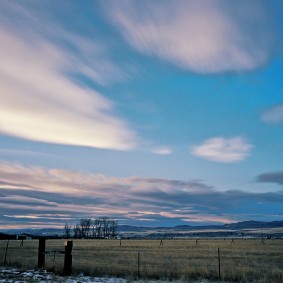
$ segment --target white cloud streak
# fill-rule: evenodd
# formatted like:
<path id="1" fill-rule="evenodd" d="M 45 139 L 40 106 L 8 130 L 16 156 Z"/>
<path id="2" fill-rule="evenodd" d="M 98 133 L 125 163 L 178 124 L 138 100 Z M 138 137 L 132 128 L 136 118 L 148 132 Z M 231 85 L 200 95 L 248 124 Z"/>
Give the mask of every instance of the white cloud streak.
<path id="1" fill-rule="evenodd" d="M 94 90 L 84 88 L 74 83 L 64 74 L 73 70 L 74 65 L 69 51 L 58 47 L 40 37 L 23 38 L 16 33 L 0 28 L 0 57 L 1 63 L 0 70 L 1 98 L 0 125 L 0 133 L 35 141 L 60 144 L 122 150 L 128 150 L 134 147 L 136 142 L 135 134 L 131 131 L 123 120 L 111 114 L 113 110 L 113 103 Z"/>
<path id="2" fill-rule="evenodd" d="M 157 147 L 152 150 L 153 153 L 160 155 L 170 155 L 172 153 L 172 149 L 170 147 L 164 146 L 160 146 L 162 147 Z"/>
<path id="3" fill-rule="evenodd" d="M 200 144 L 191 147 L 191 153 L 196 156 L 210 161 L 228 163 L 232 163 L 241 161 L 245 159 L 249 155 L 250 151 L 253 147 L 253 145 L 249 144 L 246 140 L 240 137 L 227 138 L 221 137 L 214 137 L 206 140 Z"/>
<path id="4" fill-rule="evenodd" d="M 109 1 L 106 1 L 107 9 L 112 22 L 117 26 L 128 43 L 139 52 L 156 57 L 193 72 L 204 74 L 232 71 L 250 71 L 262 66 L 270 59 L 272 49 L 273 32 L 268 22 L 263 1 L 235 1 L 213 0 L 208 1 L 204 0 L 144 1 L 135 1 L 123 0 L 117 2 L 113 1 L 110 9 Z"/>
<path id="5" fill-rule="evenodd" d="M 187 182 L 175 180 L 155 179 L 135 177 L 129 178 L 120 178 L 108 177 L 99 174 L 81 173 L 72 171 L 56 169 L 47 169 L 39 167 L 28 167 L 17 164 L 0 162 L 0 203 L 4 214 L 9 216 L 18 215 L 28 215 L 30 218 L 39 214 L 49 216 L 62 214 L 71 216 L 75 219 L 86 215 L 94 217 L 102 215 L 114 216 L 123 219 L 149 218 L 150 215 L 153 216 L 152 220 L 157 221 L 160 217 L 164 219 L 187 219 L 196 217 L 197 210 L 193 208 L 188 208 L 189 195 L 203 195 L 210 194 L 213 189 L 203 184 L 195 182 Z M 225 223 L 228 217 L 214 216 L 222 222 Z M 206 221 L 206 216 L 199 216 L 200 221 Z M 0 220 L 2 211 L 0 207 Z M 210 214 L 209 219 L 213 218 Z"/>
<path id="6" fill-rule="evenodd" d="M 257 207 L 264 215 L 272 214 L 272 209 L 281 211 L 283 191 L 267 193 L 258 193 L 254 194 L 241 191 L 235 191 L 219 192 L 212 187 L 198 182 L 137 177 L 125 178 L 108 177 L 100 174 L 94 174 L 58 169 L 48 169 L 40 167 L 29 167 L 17 164 L 0 162 L 0 223 L 2 228 L 6 225 L 22 225 L 26 223 L 40 227 L 46 222 L 50 224 L 50 219 L 54 217 L 53 226 L 63 226 L 66 218 L 75 221 L 84 217 L 90 217 L 94 218 L 103 215 L 119 219 L 126 223 L 132 222 L 138 225 L 144 221 L 159 225 L 170 222 L 179 223 L 185 222 L 214 223 L 226 223 L 241 219 L 243 213 L 246 219 L 249 214 L 254 212 L 254 208 L 261 202 L 268 203 L 269 212 L 265 210 L 267 206 Z M 235 215 L 230 213 L 231 209 L 237 210 L 239 214 Z M 19 220 L 18 215 L 24 216 Z"/>

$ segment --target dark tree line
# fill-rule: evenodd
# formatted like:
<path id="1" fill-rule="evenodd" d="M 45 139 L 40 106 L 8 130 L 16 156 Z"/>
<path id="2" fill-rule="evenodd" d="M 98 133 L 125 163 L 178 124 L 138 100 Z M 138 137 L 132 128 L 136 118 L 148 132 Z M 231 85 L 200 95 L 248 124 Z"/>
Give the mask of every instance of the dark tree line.
<path id="1" fill-rule="evenodd" d="M 84 218 L 80 219 L 79 223 L 74 225 L 73 228 L 67 224 L 65 224 L 64 231 L 64 237 L 68 239 L 69 238 L 81 239 L 102 238 L 115 238 L 117 234 L 118 221 L 110 218 L 108 217 L 100 217 L 96 219 Z"/>

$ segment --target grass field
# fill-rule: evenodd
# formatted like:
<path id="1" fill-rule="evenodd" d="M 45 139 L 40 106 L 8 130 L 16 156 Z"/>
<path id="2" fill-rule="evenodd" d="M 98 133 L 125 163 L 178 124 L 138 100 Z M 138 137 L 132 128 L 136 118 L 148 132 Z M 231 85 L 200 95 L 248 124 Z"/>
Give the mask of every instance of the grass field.
<path id="1" fill-rule="evenodd" d="M 197 240 L 162 240 L 163 246 L 159 240 L 114 240 L 73 240 L 73 273 L 84 273 L 88 275 L 100 275 L 119 276 L 129 278 L 135 278 L 139 276 L 143 278 L 169 279 L 179 279 L 184 280 L 201 278 L 218 279 L 220 270 L 220 280 L 246 282 L 283 282 L 283 240 L 275 239 L 266 240 L 256 239 L 213 239 L 207 240 L 199 239 Z M 6 258 L 6 264 L 16 266 L 24 269 L 37 267 L 38 240 L 26 240 L 21 247 L 21 241 L 10 240 Z M 64 240 L 46 240 L 46 251 L 52 252 L 46 255 L 46 268 L 62 274 L 64 260 L 64 255 L 57 252 L 64 251 Z M 7 241 L 0 241 L 0 264 L 4 262 Z"/>

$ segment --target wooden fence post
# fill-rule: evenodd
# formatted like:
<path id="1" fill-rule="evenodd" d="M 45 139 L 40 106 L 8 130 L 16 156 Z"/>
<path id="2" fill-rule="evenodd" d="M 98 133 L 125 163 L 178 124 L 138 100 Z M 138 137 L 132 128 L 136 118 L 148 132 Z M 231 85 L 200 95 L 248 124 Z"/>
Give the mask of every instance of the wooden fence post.
<path id="1" fill-rule="evenodd" d="M 65 242 L 65 252 L 64 265 L 64 269 L 63 273 L 66 277 L 67 276 L 71 275 L 72 271 L 72 255 L 73 241 L 68 241 L 70 240 L 66 241 Z"/>
<path id="2" fill-rule="evenodd" d="M 218 277 L 220 281 L 221 275 L 221 269 L 220 254 L 220 250 L 218 247 Z"/>
<path id="3" fill-rule="evenodd" d="M 40 268 L 44 267 L 45 263 L 45 255 L 46 239 L 44 238 L 39 238 L 38 256 L 38 268 Z"/>
<path id="4" fill-rule="evenodd" d="M 5 252 L 4 262 L 4 266 L 6 266 L 6 259 L 9 245 L 9 240 L 8 238 Z"/>

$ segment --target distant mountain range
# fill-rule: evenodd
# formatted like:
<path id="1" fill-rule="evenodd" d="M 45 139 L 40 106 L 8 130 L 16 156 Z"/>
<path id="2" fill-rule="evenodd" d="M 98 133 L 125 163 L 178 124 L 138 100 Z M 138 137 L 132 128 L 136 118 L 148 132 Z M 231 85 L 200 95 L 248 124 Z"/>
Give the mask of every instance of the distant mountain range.
<path id="1" fill-rule="evenodd" d="M 192 236 L 190 235 L 199 236 L 208 236 L 214 234 L 219 236 L 228 234 L 235 235 L 241 230 L 246 231 L 250 229 L 254 230 L 259 229 L 265 229 L 282 228 L 282 236 L 283 234 L 283 220 L 281 221 L 266 222 L 256 221 L 247 221 L 235 223 L 220 225 L 190 226 L 192 225 L 180 225 L 172 227 L 148 227 L 142 226 L 120 225 L 118 226 L 117 233 L 123 236 L 123 235 L 136 237 L 140 236 L 150 238 L 175 236 Z M 64 229 L 48 228 L 43 229 L 17 229 L 1 230 L 0 232 L 8 234 L 15 235 L 26 234 L 34 236 L 56 236 L 61 237 L 64 233 Z"/>
<path id="2" fill-rule="evenodd" d="M 283 220 L 281 221 L 263 222 L 250 220 L 252 221 L 246 221 L 235 223 L 219 225 L 209 225 L 199 226 L 183 225 L 179 225 L 171 227 L 148 227 L 140 226 L 120 225 L 118 228 L 119 231 L 124 232 L 143 232 L 153 230 L 151 231 L 156 230 L 162 231 L 163 230 L 167 231 L 170 230 L 179 231 L 200 230 L 217 229 L 221 230 L 225 229 L 234 230 L 244 229 L 259 228 L 283 228 Z"/>

